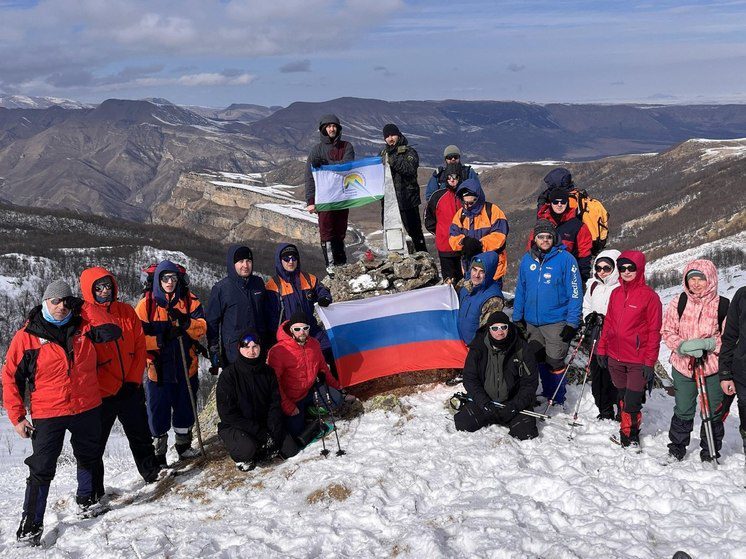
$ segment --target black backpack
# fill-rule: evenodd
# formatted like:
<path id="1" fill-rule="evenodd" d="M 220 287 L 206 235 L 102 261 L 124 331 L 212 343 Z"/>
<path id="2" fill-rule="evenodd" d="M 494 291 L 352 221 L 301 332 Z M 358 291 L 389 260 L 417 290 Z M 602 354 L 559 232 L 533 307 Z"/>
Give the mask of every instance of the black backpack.
<path id="1" fill-rule="evenodd" d="M 722 334 L 722 325 L 725 320 L 728 311 L 730 300 L 720 295 L 719 299 L 717 315 L 718 321 L 718 331 Z M 680 320 L 688 302 L 688 297 L 686 292 L 682 292 L 679 298 L 677 306 L 677 312 Z"/>

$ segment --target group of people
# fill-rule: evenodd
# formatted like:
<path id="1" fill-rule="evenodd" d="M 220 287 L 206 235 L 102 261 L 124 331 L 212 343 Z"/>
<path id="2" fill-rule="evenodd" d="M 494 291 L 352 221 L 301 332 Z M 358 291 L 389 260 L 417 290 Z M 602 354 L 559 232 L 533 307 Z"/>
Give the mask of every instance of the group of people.
<path id="1" fill-rule="evenodd" d="M 214 284 L 205 308 L 190 290 L 186 269 L 166 259 L 147 271 L 143 296 L 134 308 L 120 299 L 116 277 L 103 267 L 85 269 L 80 276 L 80 299 L 62 279 L 51 283 L 10 344 L 2 374 L 4 405 L 18 435 L 32 440 L 33 453 L 26 460 L 29 470 L 18 540 L 40 541 L 47 498 L 66 431 L 70 431 L 78 472 L 77 502 L 83 512 L 99 505 L 105 494 L 103 455 L 114 421 L 121 421 L 139 473 L 146 482 L 154 482 L 167 464 L 168 432 L 174 429 L 174 447 L 180 459 L 197 455 L 192 444 L 198 386 L 198 355 L 207 357 L 217 381 L 218 435 L 239 470 L 252 470 L 259 461 L 292 456 L 324 431 L 323 416 L 354 401 L 339 385 L 329 338 L 314 316 L 315 305 L 330 306 L 333 296 L 316 276 L 302 269 L 300 250 L 292 243 L 277 246 L 274 273 L 266 281 L 254 272 L 253 252 L 248 246 L 234 245 L 226 253 L 226 277 Z M 548 404 L 564 404 L 568 353 L 573 339 L 590 345 L 592 392 L 602 420 L 619 420 L 621 446 L 639 446 L 645 388 L 652 383 L 661 340 L 670 348 L 676 401 L 669 434 L 671 459 L 683 460 L 692 430 L 698 389 L 695 371 L 703 371 L 711 410 L 715 449 L 702 442 L 701 460 L 715 460 L 722 443 L 724 418 L 730 401 L 739 393 L 739 409 L 746 426 L 746 361 L 743 324 L 746 287 L 738 291 L 730 308 L 717 291 L 717 270 L 709 260 L 693 260 L 683 271 L 683 290 L 663 312 L 659 296 L 645 282 L 645 256 L 639 251 L 604 250 L 580 217 L 571 173 L 560 167 L 547 174 L 526 252 L 519 263 L 512 317 L 506 315 L 503 281 L 507 268 L 508 219 L 497 205 L 487 201 L 475 170 L 461 162 L 460 148 L 451 144 L 444 151 L 445 166 L 436 169 L 426 189 L 425 227 L 434 235 L 444 281 L 457 289 L 460 304 L 457 328 L 468 351 L 460 380 L 467 392 L 454 418 L 457 430 L 474 431 L 491 424 L 505 425 L 518 440 L 538 437 L 536 415 L 532 413 L 539 387 Z M 419 210 L 418 155 L 396 125 L 385 125 L 382 156 L 391 169 L 402 222 L 417 250 L 426 250 Z M 309 211 L 315 211 L 312 168 L 354 159 L 354 147 L 342 139 L 339 118 L 329 114 L 320 120 L 321 141 L 309 155 L 305 195 Z M 328 266 L 346 264 L 347 209 L 318 213 L 321 245 Z M 740 428 L 746 451 L 746 427 Z"/>

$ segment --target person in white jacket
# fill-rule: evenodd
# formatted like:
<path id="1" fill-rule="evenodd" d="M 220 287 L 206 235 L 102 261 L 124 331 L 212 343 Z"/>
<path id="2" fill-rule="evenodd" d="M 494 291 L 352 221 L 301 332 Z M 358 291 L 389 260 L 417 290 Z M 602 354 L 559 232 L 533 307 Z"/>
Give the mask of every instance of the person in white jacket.
<path id="1" fill-rule="evenodd" d="M 619 273 L 615 262 L 621 253 L 617 250 L 611 249 L 603 251 L 595 258 L 592 276 L 587 280 L 585 294 L 583 300 L 583 316 L 591 342 L 600 338 L 603 322 L 612 291 L 619 286 Z M 612 382 L 608 369 L 600 367 L 596 359 L 591 358 L 591 364 L 590 371 L 593 397 L 599 412 L 597 419 L 602 420 L 607 419 L 614 420 L 617 416 L 613 406 L 617 404 L 617 392 Z"/>

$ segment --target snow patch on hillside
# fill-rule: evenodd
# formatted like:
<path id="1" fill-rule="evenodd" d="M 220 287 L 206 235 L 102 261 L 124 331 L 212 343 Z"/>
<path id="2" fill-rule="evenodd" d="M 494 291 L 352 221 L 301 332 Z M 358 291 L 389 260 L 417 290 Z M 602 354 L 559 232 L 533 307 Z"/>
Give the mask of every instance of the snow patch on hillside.
<path id="1" fill-rule="evenodd" d="M 305 210 L 305 205 L 301 204 L 285 204 L 261 203 L 256 205 L 256 207 L 275 212 L 283 216 L 298 220 L 307 221 L 316 224 L 318 223 L 318 218 L 316 214 L 311 214 Z"/>

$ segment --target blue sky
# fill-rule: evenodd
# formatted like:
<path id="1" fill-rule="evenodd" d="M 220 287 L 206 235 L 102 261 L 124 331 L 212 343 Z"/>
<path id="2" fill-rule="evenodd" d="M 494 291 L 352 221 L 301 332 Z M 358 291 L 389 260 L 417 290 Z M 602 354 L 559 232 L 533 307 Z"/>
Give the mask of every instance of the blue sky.
<path id="1" fill-rule="evenodd" d="M 538 102 L 746 102 L 746 1 L 555 1 L 291 0 L 260 1 L 238 0 L 48 0 L 44 1 L 0 0 L 0 91 L 13 94 L 60 96 L 94 103 L 107 98 L 165 97 L 176 103 L 220 107 L 236 102 L 283 106 L 295 101 L 320 101 L 345 95 L 393 100 L 444 98 L 514 100 Z"/>

